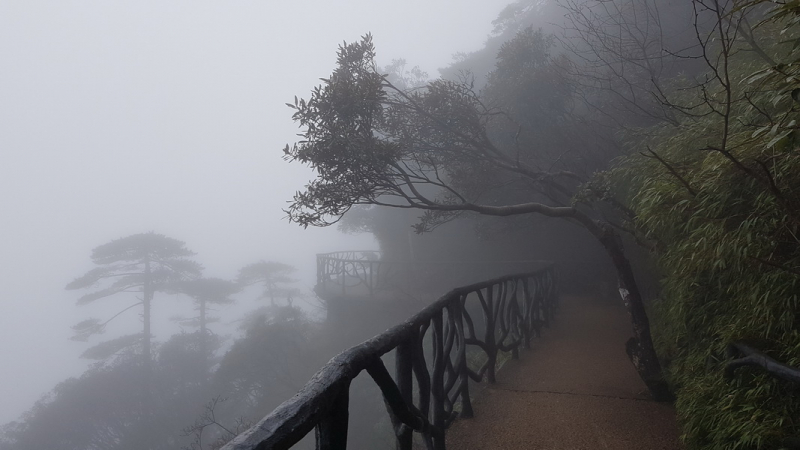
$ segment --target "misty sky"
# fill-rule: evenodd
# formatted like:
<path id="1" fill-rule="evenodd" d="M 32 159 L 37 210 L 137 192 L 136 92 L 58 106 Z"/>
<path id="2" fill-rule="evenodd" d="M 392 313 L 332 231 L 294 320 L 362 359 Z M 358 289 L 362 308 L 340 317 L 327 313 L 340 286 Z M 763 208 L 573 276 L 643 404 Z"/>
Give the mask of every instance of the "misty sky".
<path id="1" fill-rule="evenodd" d="M 105 305 L 77 307 L 74 300 L 83 292 L 64 291 L 65 284 L 91 268 L 90 249 L 116 238 L 152 230 L 184 241 L 206 268 L 205 275 L 232 278 L 241 266 L 262 259 L 286 262 L 300 268 L 304 288 L 311 288 L 315 252 L 376 247 L 370 236 L 345 236 L 332 229 L 304 230 L 286 221 L 281 208 L 310 177 L 308 169 L 281 161 L 282 146 L 294 140 L 297 130 L 284 103 L 303 96 L 333 69 L 337 46 L 372 31 L 381 65 L 401 56 L 434 76 L 455 52 L 478 50 L 492 28 L 491 21 L 508 1 L 488 0 L 378 2 L 362 0 L 273 2 L 137 1 L 122 2 L 0 0 L 0 271 L 3 312 L 0 316 L 0 424 L 14 419 L 57 383 L 84 370 L 88 363 L 77 358 L 88 344 L 69 341 L 71 324 L 90 316 L 100 317 L 126 303 L 111 297 Z M 117 320 L 137 329 L 136 311 Z M 160 315 L 166 307 L 157 297 L 153 314 Z"/>

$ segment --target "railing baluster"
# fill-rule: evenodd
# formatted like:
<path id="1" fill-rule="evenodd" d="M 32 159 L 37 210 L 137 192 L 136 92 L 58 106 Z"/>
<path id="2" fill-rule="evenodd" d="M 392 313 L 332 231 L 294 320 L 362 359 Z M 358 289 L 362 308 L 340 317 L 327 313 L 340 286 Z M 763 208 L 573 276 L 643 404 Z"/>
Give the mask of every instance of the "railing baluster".
<path id="1" fill-rule="evenodd" d="M 520 322 L 519 305 L 517 295 L 517 288 L 518 288 L 516 280 L 510 280 L 509 283 L 513 283 L 513 288 L 509 296 L 509 309 L 508 307 L 509 315 L 509 328 L 514 341 L 512 352 L 512 359 L 517 360 L 519 359 L 519 343 L 521 338 L 520 334 Z"/>
<path id="2" fill-rule="evenodd" d="M 495 307 L 493 313 L 493 317 L 496 323 L 500 328 L 498 331 L 502 332 L 504 327 L 503 314 L 503 307 L 505 303 L 505 287 L 506 281 L 496 284 L 497 290 L 497 294 L 494 301 Z M 498 324 L 497 322 L 499 318 L 500 322 Z"/>
<path id="3" fill-rule="evenodd" d="M 417 345 L 413 354 L 414 358 L 413 371 L 417 380 L 419 403 L 418 408 L 426 421 L 430 422 L 431 381 L 430 376 L 425 358 L 423 345 L 425 334 L 430 325 L 430 320 L 421 326 L 418 333 Z M 435 450 L 433 440 L 433 430 L 428 430 L 422 434 L 427 450 Z"/>
<path id="4" fill-rule="evenodd" d="M 347 439 L 349 412 L 349 390 L 350 380 L 347 380 L 340 389 L 329 411 L 319 422 L 316 427 L 316 450 L 346 450 L 347 446 Z"/>
<path id="5" fill-rule="evenodd" d="M 454 405 L 458 395 L 457 391 L 454 396 L 450 394 L 459 380 L 459 374 L 456 367 L 453 363 L 452 352 L 454 347 L 457 347 L 459 339 L 455 322 L 458 299 L 454 298 L 444 310 L 447 314 L 447 321 L 445 324 L 445 334 L 444 357 L 445 366 L 443 396 L 445 401 L 445 428 L 447 428 L 457 415 L 454 410 Z"/>
<path id="6" fill-rule="evenodd" d="M 467 364 L 466 349 L 466 337 L 463 324 L 464 310 L 464 306 L 466 299 L 466 295 L 459 296 L 458 300 L 454 302 L 456 333 L 458 340 L 457 370 L 459 378 L 460 387 L 459 388 L 461 399 L 461 411 L 460 416 L 464 418 L 472 418 L 474 415 L 469 392 L 469 376 Z"/>
<path id="7" fill-rule="evenodd" d="M 467 326 L 467 329 L 464 331 L 469 331 L 469 335 L 464 334 L 465 337 L 472 339 L 477 339 L 477 335 L 475 329 L 472 319 L 469 313 L 466 309 L 466 304 L 467 298 L 469 294 L 462 295 L 461 306 L 461 310 L 463 319 Z"/>
<path id="8" fill-rule="evenodd" d="M 374 261 L 370 261 L 369 264 L 368 288 L 371 297 L 374 293 L 375 287 L 374 266 Z"/>
<path id="9" fill-rule="evenodd" d="M 443 322 L 442 311 L 440 311 L 432 317 L 433 327 L 433 372 L 431 381 L 433 406 L 434 446 L 436 450 L 445 450 L 443 429 L 445 420 L 444 401 L 444 377 L 445 361 L 443 333 Z"/>
<path id="10" fill-rule="evenodd" d="M 401 344 L 396 351 L 395 369 L 397 386 L 404 402 L 413 406 L 413 381 L 412 376 L 413 354 L 416 344 L 416 338 L 411 341 Z M 396 450 L 411 450 L 413 442 L 413 431 L 408 427 L 401 427 L 395 430 L 397 439 Z"/>
<path id="11" fill-rule="evenodd" d="M 542 318 L 542 313 L 544 306 L 542 301 L 541 288 L 541 283 L 539 280 L 535 280 L 534 283 L 533 293 L 534 311 L 534 320 L 536 324 L 537 328 L 537 336 L 541 336 L 541 326 L 545 324 L 545 322 Z"/>
<path id="12" fill-rule="evenodd" d="M 533 313 L 532 315 L 533 304 L 529 287 L 529 280 L 527 277 L 522 280 L 523 292 L 524 335 L 524 344 L 526 349 L 530 349 L 530 342 L 532 334 L 532 331 L 535 332 L 535 328 L 533 322 Z"/>
<path id="13" fill-rule="evenodd" d="M 548 295 L 548 284 L 546 280 L 540 281 L 540 289 L 542 301 L 543 317 L 544 325 L 549 328 L 551 317 L 551 304 L 550 299 Z"/>
<path id="14" fill-rule="evenodd" d="M 496 331 L 495 327 L 496 319 L 494 315 L 494 285 L 487 287 L 486 292 L 485 300 L 487 307 L 485 310 L 485 325 L 484 342 L 486 346 L 487 360 L 487 381 L 492 384 L 496 382 L 495 372 L 496 368 L 497 347 L 495 341 L 495 335 Z"/>
<path id="15" fill-rule="evenodd" d="M 346 269 L 345 262 L 341 262 L 340 264 L 341 270 L 341 280 L 340 280 L 342 288 L 342 296 L 346 295 Z"/>
<path id="16" fill-rule="evenodd" d="M 498 320 L 498 330 L 499 336 L 496 341 L 499 347 L 503 345 L 505 339 L 509 333 L 510 329 L 510 325 L 508 320 L 507 295 L 506 282 L 504 282 L 499 284 L 498 289 L 498 294 L 496 302 L 497 306 L 495 314 Z"/>
<path id="17" fill-rule="evenodd" d="M 425 333 L 431 322 L 427 322 L 426 324 L 420 327 L 413 354 L 413 371 L 417 380 L 418 392 L 419 399 L 418 408 L 421 412 L 426 420 L 430 421 L 430 406 L 431 386 L 430 377 L 425 359 L 423 345 Z"/>

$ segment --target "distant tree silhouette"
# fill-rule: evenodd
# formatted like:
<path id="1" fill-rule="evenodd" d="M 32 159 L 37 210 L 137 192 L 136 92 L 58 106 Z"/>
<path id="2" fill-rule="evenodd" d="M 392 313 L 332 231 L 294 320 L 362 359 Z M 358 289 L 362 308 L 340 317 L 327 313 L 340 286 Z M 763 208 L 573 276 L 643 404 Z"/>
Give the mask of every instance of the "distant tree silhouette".
<path id="1" fill-rule="evenodd" d="M 85 340 L 95 334 L 103 332 L 109 322 L 124 312 L 138 306 L 142 307 L 143 328 L 141 333 L 125 336 L 101 343 L 87 350 L 82 356 L 95 359 L 105 359 L 130 346 L 141 344 L 141 357 L 143 373 L 142 397 L 143 405 L 147 409 L 152 347 L 151 328 L 151 307 L 155 292 L 164 290 L 170 285 L 178 281 L 198 277 L 201 272 L 201 265 L 189 259 L 195 253 L 185 247 L 185 242 L 151 232 L 120 238 L 92 249 L 91 259 L 98 266 L 67 285 L 67 290 L 101 287 L 82 296 L 77 301 L 77 305 L 85 305 L 106 297 L 135 298 L 136 302 L 126 307 L 106 321 L 91 318 L 83 321 L 73 327 L 76 340 Z"/>
<path id="2" fill-rule="evenodd" d="M 262 261 L 248 265 L 240 269 L 237 281 L 239 285 L 243 288 L 254 285 L 260 285 L 263 289 L 261 299 L 269 299 L 271 305 L 275 305 L 276 297 L 283 297 L 289 299 L 294 295 L 300 293 L 298 289 L 289 285 L 298 281 L 290 276 L 296 272 L 296 268 L 290 265 L 278 262 L 268 261 Z"/>
<path id="3" fill-rule="evenodd" d="M 221 305 L 235 303 L 231 296 L 240 290 L 239 286 L 234 282 L 217 278 L 200 278 L 179 281 L 170 285 L 169 291 L 175 293 L 182 293 L 192 298 L 195 303 L 196 316 L 187 318 L 179 317 L 175 319 L 179 324 L 198 328 L 199 350 L 206 360 L 209 356 L 209 343 L 213 334 L 208 328 L 208 324 L 217 321 L 217 318 L 210 317 L 208 313 L 209 305 Z"/>

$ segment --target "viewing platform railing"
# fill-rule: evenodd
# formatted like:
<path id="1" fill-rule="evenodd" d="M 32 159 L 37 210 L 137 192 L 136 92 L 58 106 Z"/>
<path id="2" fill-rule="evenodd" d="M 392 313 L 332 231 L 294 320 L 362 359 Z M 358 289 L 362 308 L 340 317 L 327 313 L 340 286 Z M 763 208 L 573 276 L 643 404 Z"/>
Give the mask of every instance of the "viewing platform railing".
<path id="1" fill-rule="evenodd" d="M 317 255 L 317 273 L 315 290 L 320 297 L 327 299 L 333 297 L 373 297 L 388 293 L 394 294 L 403 293 L 418 296 L 427 296 L 434 292 L 444 292 L 451 287 L 466 284 L 478 279 L 489 279 L 503 274 L 527 272 L 546 265 L 551 262 L 530 260 L 516 261 L 414 260 L 385 260 L 380 251 L 341 251 Z"/>
<path id="2" fill-rule="evenodd" d="M 513 359 L 519 358 L 519 347 L 529 348 L 530 342 L 551 319 L 557 301 L 554 265 L 548 265 L 536 271 L 502 277 L 454 289 L 406 321 L 367 341 L 342 352 L 321 368 L 298 393 L 252 427 L 224 446 L 222 450 L 288 449 L 315 428 L 316 449 L 345 449 L 347 444 L 349 391 L 350 382 L 365 369 L 382 393 L 395 434 L 398 450 L 412 450 L 415 432 L 429 450 L 445 450 L 445 430 L 457 417 L 472 417 L 469 380 L 494 382 L 498 352 L 510 352 Z M 470 361 L 483 360 L 481 367 L 471 367 Z M 385 363 L 393 367 L 393 376 Z"/>
<path id="3" fill-rule="evenodd" d="M 374 251 L 342 251 L 317 255 L 317 289 L 340 291 L 342 295 L 346 295 L 349 287 L 351 291 L 363 287 L 368 295 L 372 295 L 383 284 L 386 273 L 386 264 L 380 260 L 380 252 Z"/>

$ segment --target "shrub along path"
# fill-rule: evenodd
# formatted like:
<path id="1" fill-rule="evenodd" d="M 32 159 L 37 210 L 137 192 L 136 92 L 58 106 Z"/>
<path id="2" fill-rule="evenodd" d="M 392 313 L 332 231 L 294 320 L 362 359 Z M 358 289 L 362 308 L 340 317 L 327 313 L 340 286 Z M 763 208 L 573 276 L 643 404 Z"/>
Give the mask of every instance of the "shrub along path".
<path id="1" fill-rule="evenodd" d="M 545 329 L 542 337 L 534 340 L 530 351 L 521 351 L 520 360 L 509 360 L 498 374 L 497 382 L 478 393 L 474 402 L 475 418 L 457 420 L 447 433 L 447 448 L 467 450 L 502 449 L 594 450 L 617 449 L 622 450 L 681 449 L 674 410 L 671 405 L 650 401 L 645 387 L 625 354 L 624 343 L 630 336 L 630 323 L 625 309 L 618 301 L 562 296 L 559 311 L 550 329 Z"/>

